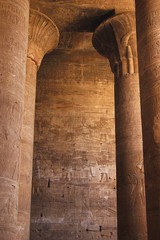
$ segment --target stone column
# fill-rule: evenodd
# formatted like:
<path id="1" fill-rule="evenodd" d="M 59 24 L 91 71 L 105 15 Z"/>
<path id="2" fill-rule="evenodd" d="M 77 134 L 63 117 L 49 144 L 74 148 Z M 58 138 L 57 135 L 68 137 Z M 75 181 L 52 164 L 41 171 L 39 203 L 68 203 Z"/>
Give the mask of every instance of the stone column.
<path id="1" fill-rule="evenodd" d="M 48 17 L 41 13 L 32 9 L 30 12 L 29 31 L 29 42 L 27 60 L 26 82 L 25 85 L 25 95 L 24 112 L 22 134 L 22 152 L 20 164 L 20 174 L 19 197 L 19 203 L 18 207 L 19 213 L 19 234 L 18 239 L 23 240 L 29 240 L 30 217 L 31 197 L 32 168 L 33 156 L 33 148 L 34 130 L 35 108 L 36 82 L 37 71 L 45 54 L 53 50 L 58 45 L 59 39 L 59 32 L 56 26 Z"/>
<path id="2" fill-rule="evenodd" d="M 0 54 L 1 52 L 0 61 L 0 240 L 11 240 L 16 239 L 17 226 L 18 202 L 18 182 L 19 170 L 20 150 L 20 146 L 22 122 L 24 95 L 24 90 L 26 70 L 26 60 L 28 36 L 29 0 L 0 0 Z"/>
<path id="3" fill-rule="evenodd" d="M 139 90 L 139 79 L 138 70 L 136 41 L 135 22 L 135 17 L 133 13 L 123 13 L 105 21 L 96 30 L 93 37 L 93 45 L 99 53 L 109 59 L 112 70 L 115 75 L 115 112 L 116 134 L 116 153 L 117 175 L 117 192 L 118 238 L 120 240 L 129 240 L 133 239 L 140 240 L 146 240 L 147 238 L 145 199 L 144 182 L 143 157 L 142 143 L 140 107 Z"/>
<path id="4" fill-rule="evenodd" d="M 139 64 L 140 86 L 142 117 L 143 140 L 144 150 L 144 164 L 145 168 L 146 188 L 147 210 L 148 232 L 149 240 L 160 240 L 160 2 L 157 0 L 136 0 L 137 20 L 137 34 L 138 46 Z"/>

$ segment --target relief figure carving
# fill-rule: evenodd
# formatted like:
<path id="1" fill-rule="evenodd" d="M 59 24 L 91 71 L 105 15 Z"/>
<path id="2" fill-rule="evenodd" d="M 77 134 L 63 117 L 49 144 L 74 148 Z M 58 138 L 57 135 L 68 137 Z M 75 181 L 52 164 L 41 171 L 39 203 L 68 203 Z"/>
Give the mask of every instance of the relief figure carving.
<path id="1" fill-rule="evenodd" d="M 131 194 L 132 196 L 132 207 L 136 206 L 137 204 L 141 204 L 141 205 L 145 204 L 145 193 L 144 176 L 144 171 L 142 162 L 141 162 L 136 165 L 136 169 L 135 172 L 128 174 L 128 176 L 130 184 L 132 184 Z"/>

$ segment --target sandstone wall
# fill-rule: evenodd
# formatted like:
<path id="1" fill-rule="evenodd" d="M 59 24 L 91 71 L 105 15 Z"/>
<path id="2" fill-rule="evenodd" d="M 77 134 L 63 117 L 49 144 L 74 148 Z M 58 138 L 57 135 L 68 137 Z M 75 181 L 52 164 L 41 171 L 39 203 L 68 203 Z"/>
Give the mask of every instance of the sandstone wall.
<path id="1" fill-rule="evenodd" d="M 33 187 L 31 228 L 31 240 L 92 240 L 116 240 L 116 193 L 115 170 L 115 141 L 114 118 L 114 88 L 113 74 L 111 73 L 109 64 L 105 59 L 98 55 L 91 45 L 92 33 L 77 33 L 69 32 L 61 34 L 61 42 L 58 49 L 44 59 L 38 75 L 36 109 L 35 135 Z"/>

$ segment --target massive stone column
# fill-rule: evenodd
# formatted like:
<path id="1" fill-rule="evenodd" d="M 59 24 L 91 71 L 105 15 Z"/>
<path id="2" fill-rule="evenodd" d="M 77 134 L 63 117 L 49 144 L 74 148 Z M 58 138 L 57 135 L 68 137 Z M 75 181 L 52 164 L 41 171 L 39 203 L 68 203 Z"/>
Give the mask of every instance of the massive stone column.
<path id="1" fill-rule="evenodd" d="M 58 45 L 59 39 L 59 32 L 56 26 L 48 17 L 41 13 L 32 9 L 30 12 L 29 31 L 29 42 L 27 60 L 26 82 L 25 85 L 25 96 L 24 111 L 22 133 L 22 151 L 20 165 L 20 174 L 19 197 L 19 202 L 18 206 L 19 214 L 19 235 L 17 238 L 21 240 L 29 240 L 30 215 L 31 197 L 32 168 L 33 154 L 34 119 L 35 113 L 35 105 L 36 85 L 36 81 L 37 71 L 40 66 L 43 56 L 47 53 L 53 50 Z"/>
<path id="2" fill-rule="evenodd" d="M 139 240 L 146 240 L 147 238 L 145 199 L 144 182 L 143 160 L 141 118 L 140 109 L 139 86 L 139 79 L 138 70 L 135 24 L 135 17 L 133 13 L 123 13 L 105 21 L 96 30 L 93 37 L 93 44 L 94 46 L 100 54 L 108 58 L 110 62 L 112 70 L 115 75 L 115 110 L 116 132 L 116 153 L 117 175 L 117 200 L 118 222 L 118 240 L 130 240 L 134 239 Z"/>
<path id="3" fill-rule="evenodd" d="M 160 240 L 160 2 L 157 0 L 136 0 L 137 28 L 138 51 L 139 61 L 140 87 L 142 118 L 143 140 L 144 150 L 144 162 L 145 168 L 146 188 L 147 210 L 148 232 L 149 240 Z"/>
<path id="4" fill-rule="evenodd" d="M 24 96 L 24 90 L 26 70 L 26 60 L 28 36 L 29 0 L 0 0 L 0 77 L 0 240 L 11 240 L 16 239 L 17 225 L 17 218 L 18 210 L 17 206 L 18 202 L 18 182 L 19 170 L 20 150 L 20 146 L 22 123 Z"/>

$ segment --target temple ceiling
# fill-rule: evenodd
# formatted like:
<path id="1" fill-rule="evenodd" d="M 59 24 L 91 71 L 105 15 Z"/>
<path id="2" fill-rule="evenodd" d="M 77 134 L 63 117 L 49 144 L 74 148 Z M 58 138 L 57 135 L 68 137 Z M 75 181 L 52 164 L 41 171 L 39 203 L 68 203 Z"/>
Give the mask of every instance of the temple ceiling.
<path id="1" fill-rule="evenodd" d="M 56 0 L 31 0 L 31 7 L 48 15 L 56 24 L 61 32 L 66 31 L 80 31 L 93 32 L 96 27 L 105 19 L 116 13 L 127 11 L 134 11 L 134 0 L 62 0 L 64 1 Z"/>

